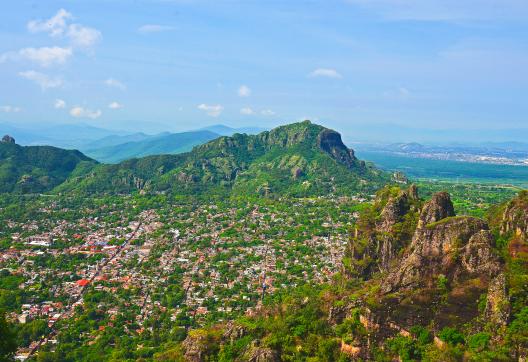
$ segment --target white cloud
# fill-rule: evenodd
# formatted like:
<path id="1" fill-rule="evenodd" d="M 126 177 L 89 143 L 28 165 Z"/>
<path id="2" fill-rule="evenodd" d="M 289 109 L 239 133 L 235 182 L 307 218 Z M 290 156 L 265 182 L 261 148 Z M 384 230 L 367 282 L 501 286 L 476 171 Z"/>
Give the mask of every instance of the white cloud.
<path id="1" fill-rule="evenodd" d="M 68 24 L 69 20 L 73 20 L 73 15 L 64 9 L 60 9 L 52 18 L 45 20 L 32 20 L 27 25 L 28 30 L 33 33 L 44 32 L 48 33 L 51 37 L 64 37 L 68 38 L 73 46 L 79 48 L 90 48 L 96 44 L 101 38 L 101 32 L 96 29 L 84 26 L 76 23 L 72 24 Z"/>
<path id="2" fill-rule="evenodd" d="M 341 74 L 339 73 L 334 69 L 328 68 L 317 68 L 309 74 L 309 77 L 324 77 L 338 79 L 342 78 Z"/>
<path id="3" fill-rule="evenodd" d="M 222 105 L 213 105 L 201 104 L 197 106 L 197 108 L 206 112 L 207 114 L 208 115 L 212 117 L 218 117 L 222 112 L 224 108 Z"/>
<path id="4" fill-rule="evenodd" d="M 102 114 L 101 110 L 96 110 L 96 111 L 88 109 L 78 106 L 74 107 L 70 110 L 70 115 L 77 118 L 89 118 L 94 119 L 99 118 Z"/>
<path id="5" fill-rule="evenodd" d="M 252 108 L 247 107 L 240 109 L 240 113 L 246 115 L 252 115 L 256 113 L 251 109 Z"/>
<path id="6" fill-rule="evenodd" d="M 17 61 L 26 60 L 37 63 L 41 66 L 46 67 L 56 64 L 64 64 L 73 55 L 72 48 L 64 48 L 55 46 L 53 47 L 48 47 L 34 48 L 30 47 L 21 49 L 18 51 L 11 51 L 0 55 L 0 63 L 7 61 Z"/>
<path id="7" fill-rule="evenodd" d="M 8 105 L 3 105 L 5 106 L 0 106 L 0 111 L 7 113 L 17 113 L 21 111 L 21 108 Z"/>
<path id="8" fill-rule="evenodd" d="M 47 67 L 54 64 L 63 64 L 71 57 L 73 53 L 71 48 L 63 48 L 55 46 L 53 47 L 29 48 L 22 49 L 18 52 L 21 57 L 37 63 L 44 67 Z"/>
<path id="9" fill-rule="evenodd" d="M 67 35 L 73 45 L 79 48 L 90 48 L 94 46 L 101 38 L 101 32 L 96 29 L 83 26 L 79 24 L 71 24 L 68 29 Z"/>
<path id="10" fill-rule="evenodd" d="M 251 90 L 248 86 L 244 85 L 241 85 L 238 89 L 238 95 L 241 97 L 249 97 L 251 94 Z"/>
<path id="11" fill-rule="evenodd" d="M 28 70 L 30 71 L 20 72 L 19 76 L 32 81 L 39 85 L 43 91 L 49 88 L 54 88 L 62 86 L 63 82 L 60 78 L 52 78 L 45 74 L 37 72 L 33 70 Z"/>
<path id="12" fill-rule="evenodd" d="M 30 21 L 27 25 L 28 30 L 34 33 L 41 32 L 45 32 L 49 33 L 53 37 L 59 36 L 64 34 L 67 26 L 66 21 L 73 18 L 72 14 L 68 12 L 64 9 L 60 9 L 52 18 L 45 20 L 36 20 Z"/>
<path id="13" fill-rule="evenodd" d="M 113 109 L 119 109 L 123 108 L 123 105 L 119 103 L 114 101 L 115 102 L 110 103 L 108 106 L 108 108 Z"/>
<path id="14" fill-rule="evenodd" d="M 59 109 L 64 109 L 66 106 L 66 102 L 64 100 L 60 99 L 56 99 L 54 103 L 54 108 Z"/>
<path id="15" fill-rule="evenodd" d="M 175 29 L 173 28 L 175 27 L 156 24 L 147 24 L 138 28 L 138 32 L 141 34 L 157 33 L 158 32 L 169 31 Z"/>
<path id="16" fill-rule="evenodd" d="M 127 86 L 118 80 L 113 78 L 109 78 L 104 82 L 108 87 L 112 87 L 117 88 L 121 90 L 126 90 Z"/>
<path id="17" fill-rule="evenodd" d="M 267 110 L 262 110 L 261 113 L 262 115 L 267 116 L 271 116 L 275 115 L 275 112 L 269 109 L 265 109 Z"/>

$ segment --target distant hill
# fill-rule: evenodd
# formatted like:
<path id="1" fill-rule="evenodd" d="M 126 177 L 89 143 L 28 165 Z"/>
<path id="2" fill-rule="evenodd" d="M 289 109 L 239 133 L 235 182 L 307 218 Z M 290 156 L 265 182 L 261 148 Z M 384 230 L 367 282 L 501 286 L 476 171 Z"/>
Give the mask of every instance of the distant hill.
<path id="1" fill-rule="evenodd" d="M 221 137 L 202 145 L 195 147 L 191 152 L 177 155 L 160 155 L 128 160 L 115 165 L 96 165 L 87 176 L 70 177 L 57 191 L 66 192 L 76 190 L 85 192 L 126 193 L 136 191 L 159 192 L 172 192 L 182 194 L 210 194 L 285 195 L 308 196 L 336 194 L 348 194 L 359 191 L 370 191 L 389 181 L 388 175 L 357 159 L 352 151 L 343 144 L 339 133 L 306 121 L 283 126 L 255 135 L 239 134 L 229 137 Z"/>
<path id="2" fill-rule="evenodd" d="M 142 133 L 138 133 L 127 136 L 120 136 L 108 137 L 98 141 L 92 142 L 89 146 L 94 147 L 99 143 L 103 146 L 96 148 L 88 148 L 83 150 L 87 155 L 101 162 L 108 163 L 116 163 L 128 159 L 152 155 L 169 154 L 175 154 L 189 151 L 195 146 L 219 137 L 218 134 L 208 131 L 193 131 L 195 132 L 171 133 L 164 133 L 153 136 L 149 136 Z"/>
<path id="3" fill-rule="evenodd" d="M 0 134 L 8 134 L 13 136 L 19 145 L 51 145 L 57 147 L 69 149 L 80 149 L 85 145 L 96 140 L 111 136 L 117 136 L 125 135 L 126 132 L 105 129 L 83 124 L 68 124 L 48 125 L 44 122 L 40 124 L 13 125 L 9 123 L 0 123 Z"/>
<path id="4" fill-rule="evenodd" d="M 21 146 L 15 143 L 14 139 L 6 136 L 0 142 L 0 193 L 8 192 L 23 193 L 33 193 L 49 191 L 77 172 L 79 173 L 84 169 L 91 169 L 97 162 L 89 158 L 78 151 L 71 151 L 49 146 Z"/>
<path id="5" fill-rule="evenodd" d="M 137 142 L 145 140 L 155 136 L 149 135 L 141 132 L 124 135 L 110 135 L 90 142 L 81 146 L 80 150 L 84 152 L 89 152 L 90 150 L 94 150 L 106 147 L 110 147 L 131 142 Z"/>

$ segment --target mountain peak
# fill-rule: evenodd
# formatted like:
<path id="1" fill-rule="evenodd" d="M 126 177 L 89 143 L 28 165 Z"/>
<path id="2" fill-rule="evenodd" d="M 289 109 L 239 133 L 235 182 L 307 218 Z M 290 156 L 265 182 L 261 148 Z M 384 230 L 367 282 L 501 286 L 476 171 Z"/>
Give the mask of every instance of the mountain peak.
<path id="1" fill-rule="evenodd" d="M 354 157 L 354 152 L 343 144 L 339 133 L 308 121 L 304 121 L 279 127 L 253 135 L 237 133 L 231 136 L 220 137 L 198 146 L 187 154 L 155 156 L 126 161 L 120 164 L 99 166 L 93 173 L 94 177 L 84 179 L 82 187 L 86 189 L 111 190 L 115 192 L 128 192 L 136 190 L 188 193 L 208 192 L 244 194 L 306 195 L 349 194 L 361 190 L 372 189 L 388 181 L 387 174 L 368 166 Z M 74 184 L 65 183 L 66 189 Z M 123 177 L 114 177 L 117 173 Z"/>

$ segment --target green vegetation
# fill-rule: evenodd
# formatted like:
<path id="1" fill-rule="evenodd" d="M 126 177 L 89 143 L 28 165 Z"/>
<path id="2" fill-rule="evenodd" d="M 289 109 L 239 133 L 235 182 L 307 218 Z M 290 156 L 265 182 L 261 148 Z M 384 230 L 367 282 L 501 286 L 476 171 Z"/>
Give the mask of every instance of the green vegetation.
<path id="1" fill-rule="evenodd" d="M 374 190 L 388 181 L 387 175 L 357 160 L 341 141 L 340 134 L 306 121 L 285 126 L 257 135 L 236 134 L 231 137 L 221 137 L 206 144 L 196 147 L 189 153 L 178 155 L 151 156 L 139 159 L 128 160 L 116 165 L 99 165 L 92 170 L 89 175 L 78 177 L 74 175 L 57 189 L 58 192 L 76 191 L 94 193 L 125 193 L 137 191 L 150 192 L 169 192 L 190 195 L 259 195 L 267 197 L 275 195 L 304 197 L 330 194 L 345 195 Z"/>
<path id="2" fill-rule="evenodd" d="M 129 160 L 116 165 L 100 165 L 75 152 L 44 148 L 35 156 L 32 150 L 9 143 L 0 145 L 11 154 L 32 155 L 3 157 L 5 176 L 25 172 L 58 174 L 52 183 L 22 188 L 17 181 L 0 196 L 0 334 L 0 361 L 12 359 L 14 350 L 24 351 L 41 338 L 52 339 L 41 346 L 32 361 L 232 361 L 236 360 L 297 361 L 401 360 L 406 361 L 512 361 L 528 355 L 528 194 L 510 186 L 419 181 L 419 187 L 404 185 L 401 176 L 389 185 L 390 177 L 359 160 L 341 142 L 339 134 L 305 121 L 252 136 L 220 137 L 185 154 L 153 156 Z M 427 201 L 433 193 L 449 190 L 458 216 L 441 217 L 444 205 Z M 53 162 L 31 166 L 42 155 L 59 152 Z"/>
<path id="3" fill-rule="evenodd" d="M 83 173 L 82 170 L 93 166 L 97 163 L 78 151 L 70 151 L 48 146 L 31 146 L 23 147 L 14 143 L 0 142 L 0 193 L 12 192 L 17 193 L 36 193 L 49 191 L 66 180 L 71 175 Z"/>

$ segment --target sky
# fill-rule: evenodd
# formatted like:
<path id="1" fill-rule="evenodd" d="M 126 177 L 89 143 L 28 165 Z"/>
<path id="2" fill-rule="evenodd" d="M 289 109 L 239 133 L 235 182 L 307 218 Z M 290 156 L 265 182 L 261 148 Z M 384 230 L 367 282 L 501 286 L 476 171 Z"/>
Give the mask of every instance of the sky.
<path id="1" fill-rule="evenodd" d="M 180 131 L 215 124 L 225 124 L 235 127 L 256 126 L 265 128 L 306 119 L 352 133 L 355 125 L 382 124 L 424 128 L 464 128 L 475 129 L 528 128 L 528 0 L 402 0 L 284 1 L 102 0 L 18 0 L 6 1 L 1 4 L 0 21 L 0 119 L 14 124 L 81 123 L 105 128 Z"/>

